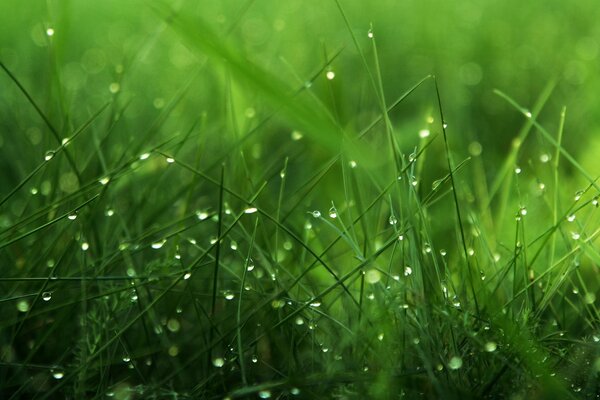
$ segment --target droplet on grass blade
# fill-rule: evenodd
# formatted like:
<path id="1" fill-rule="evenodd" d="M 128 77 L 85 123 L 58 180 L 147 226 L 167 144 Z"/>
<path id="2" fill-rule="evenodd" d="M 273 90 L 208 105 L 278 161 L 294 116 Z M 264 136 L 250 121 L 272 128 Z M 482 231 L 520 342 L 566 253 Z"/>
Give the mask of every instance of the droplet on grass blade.
<path id="1" fill-rule="evenodd" d="M 459 357 L 458 356 L 454 356 L 449 360 L 448 367 L 453 370 L 457 370 L 461 368 L 463 364 L 463 360 Z"/>

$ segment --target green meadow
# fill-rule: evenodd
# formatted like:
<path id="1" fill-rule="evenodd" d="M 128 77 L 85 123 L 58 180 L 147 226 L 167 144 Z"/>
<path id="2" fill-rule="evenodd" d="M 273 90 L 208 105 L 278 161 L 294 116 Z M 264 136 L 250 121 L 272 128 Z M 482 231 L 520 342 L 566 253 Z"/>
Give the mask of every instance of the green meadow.
<path id="1" fill-rule="evenodd" d="M 0 6 L 0 399 L 596 399 L 600 394 L 600 159 L 600 8 L 595 1 L 487 1 L 229 0 L 31 1 L 3 0 Z"/>

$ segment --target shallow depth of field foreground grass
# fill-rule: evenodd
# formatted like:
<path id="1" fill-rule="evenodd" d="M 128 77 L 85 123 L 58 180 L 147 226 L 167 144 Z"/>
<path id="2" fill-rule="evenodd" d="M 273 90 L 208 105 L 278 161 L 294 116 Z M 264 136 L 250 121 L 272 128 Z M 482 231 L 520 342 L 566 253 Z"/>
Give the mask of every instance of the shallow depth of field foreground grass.
<path id="1" fill-rule="evenodd" d="M 86 398 L 146 399 L 323 398 L 346 399 L 553 399 L 598 398 L 600 365 L 599 291 L 600 233 L 598 140 L 600 83 L 594 69 L 600 48 L 595 1 L 582 1 L 580 14 L 568 13 L 562 2 L 449 5 L 431 1 L 419 2 L 298 1 L 146 2 L 88 4 L 49 1 L 26 9 L 11 0 L 0 6 L 0 367 L 0 397 L 8 399 Z"/>

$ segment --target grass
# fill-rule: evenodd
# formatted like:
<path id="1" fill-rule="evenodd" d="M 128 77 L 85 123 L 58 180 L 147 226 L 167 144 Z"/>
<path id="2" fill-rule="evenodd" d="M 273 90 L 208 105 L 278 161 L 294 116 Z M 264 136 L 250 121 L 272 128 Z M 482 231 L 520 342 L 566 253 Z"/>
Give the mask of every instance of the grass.
<path id="1" fill-rule="evenodd" d="M 252 0 L 222 18 L 218 4 L 199 11 L 189 4 L 142 3 L 127 23 L 110 25 L 107 45 L 67 37 L 74 7 L 49 3 L 46 11 L 30 11 L 54 22 L 35 26 L 30 36 L 49 60 L 39 66 L 45 77 L 30 72 L 35 64 L 16 60 L 5 47 L 1 48 L 2 116 L 0 195 L 0 338 L 0 394 L 6 399 L 89 398 L 446 398 L 568 399 L 597 397 L 600 366 L 598 211 L 600 190 L 594 165 L 580 161 L 580 147 L 572 144 L 571 99 L 557 109 L 554 101 L 565 89 L 562 76 L 538 82 L 526 94 L 519 88 L 490 91 L 505 120 L 492 134 L 511 139 L 510 148 L 492 146 L 496 140 L 465 133 L 469 111 L 455 111 L 461 93 L 446 64 L 397 83 L 386 71 L 394 68 L 394 56 L 375 25 L 363 24 L 354 3 L 337 0 L 299 21 L 323 14 L 336 23 L 345 40 L 315 40 L 298 32 L 260 42 L 258 18 L 268 12 Z M 315 49 L 319 59 L 269 49 L 269 43 L 288 38 L 304 53 Z M 123 38 L 121 59 L 109 51 L 116 37 Z M 145 35 L 123 39 L 134 25 Z M 82 63 L 75 65 L 70 56 L 82 53 Z M 152 62 L 170 58 L 171 66 Z M 28 47 L 16 36 L 14 46 Z M 386 4 L 371 15 L 385 14 Z"/>

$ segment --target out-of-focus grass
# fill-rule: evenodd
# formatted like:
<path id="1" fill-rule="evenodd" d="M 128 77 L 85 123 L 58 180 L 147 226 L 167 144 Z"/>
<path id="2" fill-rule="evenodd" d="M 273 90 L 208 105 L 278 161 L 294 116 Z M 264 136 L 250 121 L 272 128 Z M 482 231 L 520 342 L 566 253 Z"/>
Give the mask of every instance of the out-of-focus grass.
<path id="1" fill-rule="evenodd" d="M 0 102 L 0 289 L 0 391 L 5 397 L 154 398 L 294 397 L 385 398 L 591 398 L 597 393 L 598 349 L 598 168 L 585 139 L 598 130 L 596 67 L 600 43 L 595 4 L 582 1 L 577 11 L 559 1 L 525 3 L 359 2 L 155 2 L 49 3 L 28 8 L 6 0 L 0 14 Z"/>

